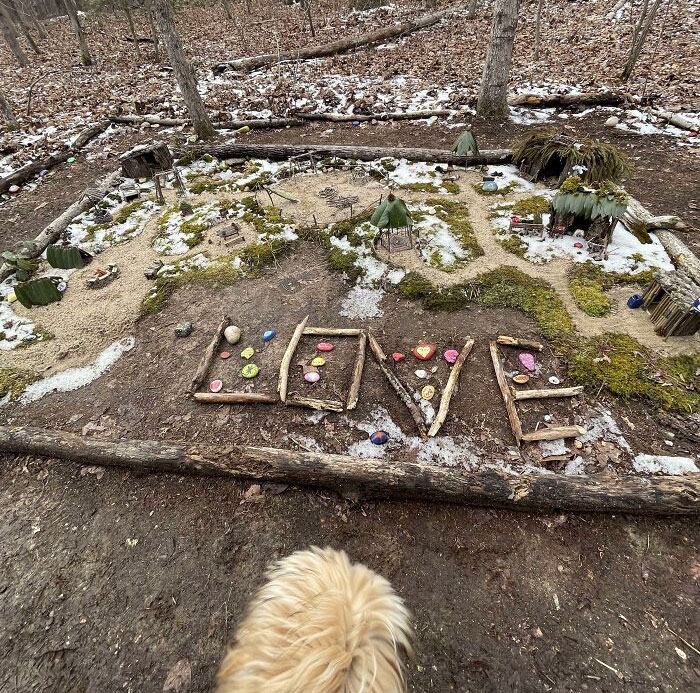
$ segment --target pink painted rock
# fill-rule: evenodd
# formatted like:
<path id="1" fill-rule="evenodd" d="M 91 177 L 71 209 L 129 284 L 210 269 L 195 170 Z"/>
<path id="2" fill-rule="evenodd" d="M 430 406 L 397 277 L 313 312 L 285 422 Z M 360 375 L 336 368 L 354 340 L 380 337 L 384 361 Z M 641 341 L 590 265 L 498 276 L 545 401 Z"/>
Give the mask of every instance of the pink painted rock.
<path id="1" fill-rule="evenodd" d="M 518 359 L 524 368 L 531 372 L 534 372 L 536 368 L 535 363 L 535 359 L 533 355 L 527 352 L 519 353 Z"/>
<path id="2" fill-rule="evenodd" d="M 334 350 L 334 345 L 328 342 L 321 342 L 317 344 L 317 350 L 323 352 L 330 352 Z"/>
<path id="3" fill-rule="evenodd" d="M 217 379 L 217 380 L 212 381 L 209 386 L 210 391 L 216 393 L 218 393 L 223 387 L 223 383 L 222 381 Z"/>
<path id="4" fill-rule="evenodd" d="M 446 361 L 451 364 L 455 363 L 459 356 L 459 352 L 454 349 L 449 349 L 444 352 L 443 356 Z"/>
<path id="5" fill-rule="evenodd" d="M 399 352 L 396 352 L 392 353 L 392 359 L 397 363 L 402 361 L 406 358 L 405 354 Z"/>
<path id="6" fill-rule="evenodd" d="M 433 357 L 435 353 L 437 348 L 435 344 L 429 343 L 424 343 L 420 342 L 418 345 L 413 348 L 412 353 L 414 357 L 422 361 L 426 361 Z"/>
<path id="7" fill-rule="evenodd" d="M 320 375 L 318 371 L 307 371 L 303 376 L 305 381 L 311 383 L 317 383 L 320 379 Z"/>
<path id="8" fill-rule="evenodd" d="M 228 359 L 231 355 L 231 353 L 227 351 L 223 351 L 219 353 L 219 357 L 222 359 Z"/>

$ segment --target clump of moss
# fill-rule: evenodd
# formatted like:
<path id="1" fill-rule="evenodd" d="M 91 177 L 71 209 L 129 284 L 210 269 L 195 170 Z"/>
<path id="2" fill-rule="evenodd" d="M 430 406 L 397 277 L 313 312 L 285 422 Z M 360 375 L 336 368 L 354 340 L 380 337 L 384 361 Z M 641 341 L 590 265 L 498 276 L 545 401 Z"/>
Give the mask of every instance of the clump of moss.
<path id="1" fill-rule="evenodd" d="M 526 217 L 545 214 L 549 211 L 549 201 L 543 196 L 536 195 L 519 200 L 514 203 L 511 209 L 513 215 L 520 217 Z"/>
<path id="2" fill-rule="evenodd" d="M 146 199 L 140 199 L 125 205 L 114 214 L 111 221 L 103 224 L 92 224 L 87 227 L 85 232 L 84 241 L 94 240 L 96 231 L 108 229 L 126 222 L 133 213 L 142 207 L 146 204 Z"/>
<path id="3" fill-rule="evenodd" d="M 414 183 L 407 183 L 400 186 L 403 189 L 412 191 L 417 192 L 421 192 L 434 194 L 440 191 L 440 187 L 432 183 L 420 183 L 416 182 Z"/>
<path id="4" fill-rule="evenodd" d="M 3 398 L 9 394 L 11 400 L 16 400 L 26 388 L 29 385 L 39 379 L 39 375 L 31 371 L 11 368 L 0 368 L 0 398 Z"/>
<path id="5" fill-rule="evenodd" d="M 333 247 L 328 253 L 328 261 L 329 265 L 333 270 L 345 273 L 350 280 L 354 281 L 365 274 L 365 270 L 359 267 L 355 264 L 359 257 L 358 253 L 354 251 L 347 251 L 337 247 Z"/>
<path id="6" fill-rule="evenodd" d="M 609 300 L 603 291 L 601 286 L 598 282 L 586 279 L 573 279 L 569 281 L 569 289 L 576 304 L 583 312 L 592 317 L 603 317 L 609 314 L 611 309 L 611 305 Z"/>
<path id="7" fill-rule="evenodd" d="M 240 251 L 239 256 L 243 263 L 253 270 L 259 270 L 266 266 L 274 263 L 291 249 L 294 243 L 273 237 L 262 242 L 249 244 Z"/>
<path id="8" fill-rule="evenodd" d="M 32 329 L 33 338 L 29 339 L 26 338 L 15 347 L 15 350 L 21 350 L 33 345 L 41 341 L 50 341 L 55 339 L 55 334 L 38 324 L 35 324 Z"/>
<path id="9" fill-rule="evenodd" d="M 459 186 L 456 182 L 452 181 L 443 181 L 442 188 L 450 194 L 459 194 L 460 190 Z"/>
<path id="10" fill-rule="evenodd" d="M 216 192 L 229 185 L 229 181 L 221 181 L 206 177 L 201 176 L 197 176 L 197 179 L 193 182 L 189 184 L 188 188 L 190 192 L 196 195 L 202 194 L 204 192 Z"/>
<path id="11" fill-rule="evenodd" d="M 469 218 L 469 210 L 466 205 L 458 201 L 443 197 L 436 197 L 427 199 L 427 204 L 435 208 L 437 217 L 447 224 L 451 232 L 457 239 L 462 249 L 468 253 L 468 258 L 472 260 L 485 254 L 479 243 Z M 461 263 L 457 263 L 449 268 L 454 270 Z M 435 266 L 441 266 L 441 261 Z"/>
<path id="12" fill-rule="evenodd" d="M 524 258 L 528 250 L 528 245 L 522 242 L 521 238 L 517 234 L 507 237 L 501 237 L 503 236 L 496 237 L 496 242 L 507 251 L 521 258 Z"/>

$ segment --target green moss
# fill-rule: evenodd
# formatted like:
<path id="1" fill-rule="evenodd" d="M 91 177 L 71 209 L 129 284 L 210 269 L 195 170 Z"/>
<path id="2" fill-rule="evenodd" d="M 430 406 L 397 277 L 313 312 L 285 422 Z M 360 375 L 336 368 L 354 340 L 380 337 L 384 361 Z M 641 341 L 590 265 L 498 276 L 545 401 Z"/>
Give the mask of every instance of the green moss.
<path id="1" fill-rule="evenodd" d="M 544 214 L 549 211 L 549 202 L 545 197 L 536 195 L 515 202 L 511 209 L 513 215 L 520 217 L 526 217 Z"/>
<path id="2" fill-rule="evenodd" d="M 569 289 L 576 304 L 583 312 L 592 317 L 603 317 L 609 314 L 611 309 L 611 305 L 609 300 L 602 289 L 601 284 L 595 281 L 587 279 L 573 279 L 569 281 Z"/>
<path id="3" fill-rule="evenodd" d="M 0 368 L 0 398 L 10 395 L 10 400 L 16 400 L 26 388 L 29 385 L 39 379 L 39 375 L 31 371 L 11 368 Z"/>
<path id="4" fill-rule="evenodd" d="M 412 191 L 417 192 L 421 192 L 434 194 L 440 191 L 440 187 L 432 183 L 408 183 L 400 186 L 403 189 Z"/>
<path id="5" fill-rule="evenodd" d="M 359 277 L 365 274 L 364 269 L 356 266 L 355 263 L 359 257 L 358 253 L 351 251 L 345 251 L 334 246 L 328 253 L 328 263 L 333 270 L 344 272 L 351 281 L 355 281 Z"/>
<path id="6" fill-rule="evenodd" d="M 524 258 L 528 249 L 528 245 L 522 242 L 521 238 L 517 234 L 507 237 L 497 236 L 495 241 L 507 251 L 521 258 Z"/>
<path id="7" fill-rule="evenodd" d="M 94 241 L 96 231 L 108 229 L 126 222 L 133 213 L 142 207 L 146 203 L 146 199 L 140 199 L 133 202 L 126 204 L 113 215 L 112 221 L 104 224 L 93 224 L 87 227 L 83 239 L 84 242 Z M 128 238 L 130 231 L 126 235 Z"/>
<path id="8" fill-rule="evenodd" d="M 485 254 L 479 243 L 469 219 L 469 208 L 461 202 L 444 197 L 436 197 L 427 199 L 427 204 L 435 208 L 437 217 L 447 224 L 451 232 L 457 239 L 461 246 L 468 254 L 469 259 L 474 259 Z M 457 262 L 449 268 L 454 269 L 464 263 Z"/>
<path id="9" fill-rule="evenodd" d="M 197 180 L 189 184 L 188 188 L 190 192 L 196 195 L 202 194 L 204 192 L 216 192 L 230 185 L 230 181 L 221 181 L 206 177 L 199 176 L 195 176 Z"/>
<path id="10" fill-rule="evenodd" d="M 456 182 L 452 181 L 443 181 L 442 188 L 450 194 L 459 194 L 460 190 L 459 186 Z"/>

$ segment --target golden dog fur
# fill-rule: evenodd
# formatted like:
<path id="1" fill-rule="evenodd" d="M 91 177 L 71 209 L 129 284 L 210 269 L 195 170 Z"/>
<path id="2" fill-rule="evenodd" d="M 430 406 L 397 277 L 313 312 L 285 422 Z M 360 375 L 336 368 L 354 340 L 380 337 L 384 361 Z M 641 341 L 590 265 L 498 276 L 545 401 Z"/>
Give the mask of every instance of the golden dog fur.
<path id="1" fill-rule="evenodd" d="M 361 564 L 352 564 L 345 552 L 313 547 L 285 557 L 270 568 L 267 574 L 268 582 L 259 590 L 236 634 L 235 643 L 225 657 L 217 675 L 217 693 L 403 693 L 406 689 L 401 656 L 403 652 L 412 655 L 410 615 L 388 581 Z"/>

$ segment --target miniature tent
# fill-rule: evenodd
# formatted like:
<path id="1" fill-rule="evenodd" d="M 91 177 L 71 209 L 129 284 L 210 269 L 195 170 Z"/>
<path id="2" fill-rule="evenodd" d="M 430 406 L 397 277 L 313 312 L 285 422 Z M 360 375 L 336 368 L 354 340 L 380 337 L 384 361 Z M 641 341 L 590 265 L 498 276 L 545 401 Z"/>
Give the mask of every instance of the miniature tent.
<path id="1" fill-rule="evenodd" d="M 394 246 L 406 246 L 402 239 L 407 239 L 407 246 L 412 248 L 412 222 L 410 213 L 404 201 L 390 193 L 387 198 L 377 207 L 369 222 L 380 230 L 379 242 L 391 252 L 393 240 Z"/>
<path id="2" fill-rule="evenodd" d="M 479 155 L 479 149 L 474 135 L 471 128 L 467 128 L 464 132 L 459 135 L 453 144 L 452 149 L 452 153 L 458 156 L 467 156 L 470 154 L 477 156 Z"/>

